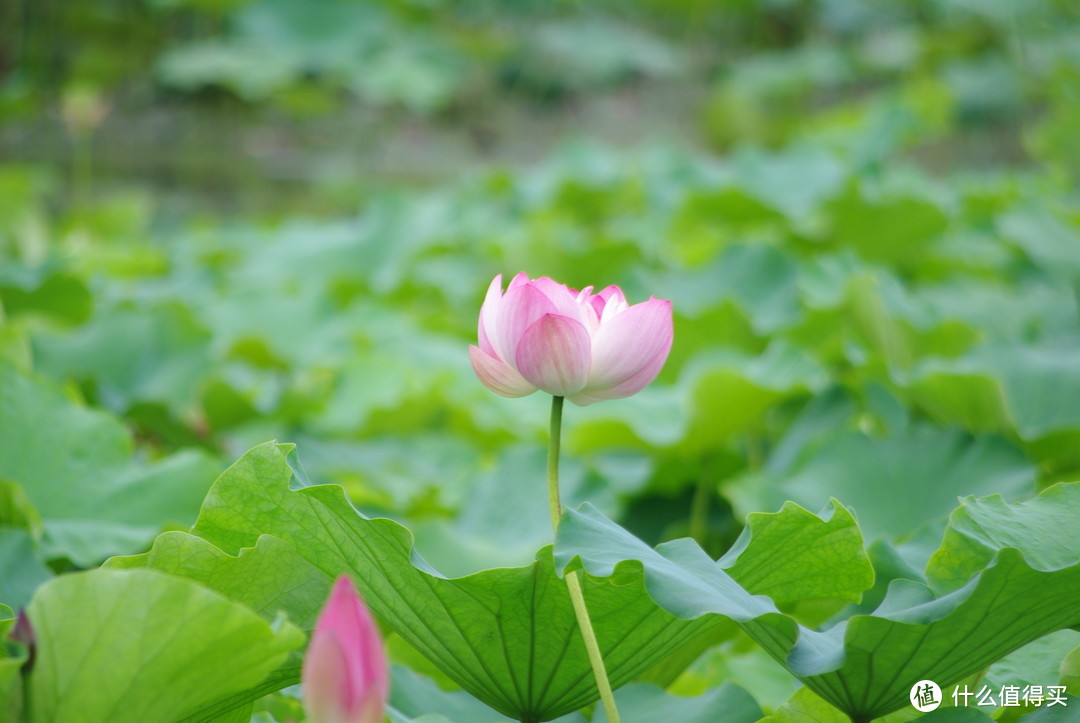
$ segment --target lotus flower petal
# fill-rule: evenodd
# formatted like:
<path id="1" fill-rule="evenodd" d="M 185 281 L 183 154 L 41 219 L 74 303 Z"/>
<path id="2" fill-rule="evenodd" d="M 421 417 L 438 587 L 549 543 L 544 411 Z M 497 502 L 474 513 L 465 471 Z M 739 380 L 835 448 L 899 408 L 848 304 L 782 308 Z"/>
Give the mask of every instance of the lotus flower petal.
<path id="1" fill-rule="evenodd" d="M 518 345 L 515 356 L 516 365 L 522 376 L 537 388 L 556 396 L 566 396 L 577 393 L 585 386 L 589 375 L 591 352 L 591 340 L 586 327 L 574 319 L 554 314 L 546 314 L 526 330 Z"/>
<path id="2" fill-rule="evenodd" d="M 480 349 L 490 354 L 496 353 L 491 340 L 495 337 L 496 321 L 499 307 L 502 300 L 502 274 L 495 277 L 489 287 L 482 305 L 478 322 L 478 336 Z"/>
<path id="3" fill-rule="evenodd" d="M 516 369 L 492 354 L 486 352 L 480 348 L 470 345 L 469 350 L 470 361 L 477 376 L 484 385 L 499 395 L 512 398 L 525 396 L 536 391 L 536 387 L 525 379 Z"/>
<path id="4" fill-rule="evenodd" d="M 669 301 L 652 298 L 648 301 L 628 308 L 602 323 L 592 340 L 592 355 L 593 363 L 588 385 L 592 393 L 610 389 L 639 375 L 642 370 L 655 368 L 654 372 L 635 390 L 620 396 L 629 396 L 647 385 L 659 372 L 668 355 L 673 339 L 673 326 L 671 305 Z"/>
<path id="5" fill-rule="evenodd" d="M 581 324 L 591 331 L 598 327 L 598 319 L 592 311 L 591 306 L 583 303 L 586 297 L 581 297 L 581 292 L 575 292 L 565 286 L 546 277 L 542 277 L 530 282 L 554 304 L 556 313 L 574 320 Z"/>
<path id="6" fill-rule="evenodd" d="M 531 284 L 522 284 L 508 289 L 499 306 L 494 337 L 491 341 L 497 354 L 503 361 L 513 364 L 518 343 L 525 331 L 543 316 L 557 312 L 556 305 L 535 286 Z"/>

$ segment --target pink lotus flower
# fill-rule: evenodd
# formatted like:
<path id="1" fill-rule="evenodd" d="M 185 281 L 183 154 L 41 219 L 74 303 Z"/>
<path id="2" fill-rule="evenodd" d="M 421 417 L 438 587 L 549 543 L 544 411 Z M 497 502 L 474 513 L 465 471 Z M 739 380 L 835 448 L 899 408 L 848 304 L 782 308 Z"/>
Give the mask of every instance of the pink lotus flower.
<path id="1" fill-rule="evenodd" d="M 347 575 L 341 575 L 335 582 L 328 600 L 319 616 L 304 660 L 301 677 L 307 718 L 310 723 L 382 723 L 389 686 L 389 672 L 378 628 Z"/>
<path id="2" fill-rule="evenodd" d="M 581 406 L 604 400 L 628 397 L 640 391 L 656 377 L 667 358 L 674 334 L 670 301 L 653 298 L 630 307 L 618 286 L 610 286 L 593 295 L 591 286 L 579 292 L 545 277 L 531 280 L 523 273 L 517 274 L 503 294 L 501 274 L 492 281 L 479 315 L 479 346 L 469 346 L 471 364 L 480 381 L 491 390 L 506 397 L 522 397 L 539 389 L 555 396 L 562 396 Z"/>

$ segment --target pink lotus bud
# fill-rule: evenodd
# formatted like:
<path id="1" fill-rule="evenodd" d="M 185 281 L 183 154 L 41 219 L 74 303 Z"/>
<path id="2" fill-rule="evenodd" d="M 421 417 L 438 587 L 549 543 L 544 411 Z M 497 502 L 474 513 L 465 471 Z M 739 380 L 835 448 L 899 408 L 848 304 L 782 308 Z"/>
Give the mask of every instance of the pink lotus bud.
<path id="1" fill-rule="evenodd" d="M 370 614 L 347 575 L 341 575 L 335 582 L 328 600 L 319 616 L 304 660 L 301 677 L 305 707 L 309 723 L 382 723 L 389 686 L 389 673 L 379 631 Z"/>
<path id="2" fill-rule="evenodd" d="M 20 608 L 14 627 L 10 631 L 9 636 L 11 639 L 22 644 L 27 647 L 28 653 L 27 659 L 22 666 L 22 670 L 27 670 L 33 667 L 36 655 L 36 633 L 26 613 L 24 608 Z"/>
<path id="3" fill-rule="evenodd" d="M 591 286 L 579 292 L 545 277 L 531 280 L 522 272 L 513 278 L 504 295 L 501 274 L 492 281 L 479 315 L 479 346 L 470 346 L 470 360 L 480 381 L 491 390 L 506 397 L 523 397 L 539 389 L 555 396 L 564 396 L 579 405 L 631 396 L 647 386 L 659 373 L 669 353 L 673 337 L 671 301 L 653 298 L 629 307 L 621 289 L 612 285 L 593 295 Z"/>

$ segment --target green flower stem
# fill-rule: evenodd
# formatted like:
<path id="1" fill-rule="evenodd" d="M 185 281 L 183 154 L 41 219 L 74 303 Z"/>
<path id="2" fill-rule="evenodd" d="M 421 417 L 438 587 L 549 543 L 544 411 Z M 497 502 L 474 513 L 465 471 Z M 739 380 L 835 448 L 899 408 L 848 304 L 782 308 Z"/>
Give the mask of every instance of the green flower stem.
<path id="1" fill-rule="evenodd" d="M 587 609 L 578 571 L 574 571 L 565 576 L 566 581 L 575 614 L 589 657 L 608 723 L 619 723 L 620 719 L 599 647 Z M 548 497 L 553 529 L 557 531 L 562 512 L 559 492 L 558 471 L 561 437 L 562 412 L 565 398 L 553 395 L 550 421 L 549 445 L 547 465 L 548 477 Z"/>
<path id="2" fill-rule="evenodd" d="M 564 404 L 564 397 L 558 396 L 553 396 L 550 417 L 549 442 L 547 461 L 547 475 L 549 508 L 553 529 L 557 532 L 558 526 L 562 513 L 559 489 L 559 461 L 561 441 L 562 412 Z"/>

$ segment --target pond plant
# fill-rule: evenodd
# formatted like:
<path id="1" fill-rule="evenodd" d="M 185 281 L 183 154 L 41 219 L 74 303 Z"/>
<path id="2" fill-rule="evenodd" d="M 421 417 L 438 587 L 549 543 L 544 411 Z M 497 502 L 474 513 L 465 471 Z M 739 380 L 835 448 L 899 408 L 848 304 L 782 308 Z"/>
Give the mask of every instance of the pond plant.
<path id="1" fill-rule="evenodd" d="M 585 19 L 574 4 L 251 0 L 14 0 L 0 81 L 0 721 L 286 723 L 339 718 L 414 723 L 714 723 L 1061 723 L 1080 709 L 1080 135 L 1080 26 L 1074 1 L 598 3 Z M 558 140 L 568 127 L 618 145 Z M 671 142 L 639 134 L 671 126 Z"/>
<path id="2" fill-rule="evenodd" d="M 655 379 L 669 353 L 674 335 L 670 301 L 654 299 L 629 307 L 621 289 L 612 285 L 593 295 L 593 286 L 577 292 L 544 276 L 532 281 L 522 272 L 512 279 L 504 296 L 499 275 L 492 281 L 481 309 L 478 330 L 480 347 L 470 346 L 470 359 L 480 380 L 492 391 L 507 397 L 523 397 L 539 389 L 552 395 L 548 458 L 548 498 L 553 528 L 557 531 L 563 512 L 560 500 L 558 474 L 563 405 L 566 398 L 579 405 L 634 395 Z M 607 718 L 613 723 L 620 719 L 577 573 L 569 572 L 565 578 Z"/>
<path id="3" fill-rule="evenodd" d="M 764 713 L 740 687 L 719 689 L 698 698 L 680 698 L 633 680 L 672 678 L 701 653 L 739 631 L 806 687 L 767 720 L 911 720 L 912 691 L 931 680 L 943 690 L 978 684 L 982 671 L 1043 636 L 1080 626 L 1080 537 L 1068 533 L 1080 515 L 1080 484 L 1061 482 L 1026 501 L 1010 502 L 997 495 L 962 498 L 920 576 L 892 547 L 866 544 L 853 512 L 834 499 L 817 515 L 789 501 L 778 512 L 749 514 L 741 537 L 717 560 L 689 537 L 651 547 L 587 502 L 566 510 L 560 501 L 559 468 L 564 399 L 582 406 L 637 394 L 655 379 L 673 350 L 673 305 L 657 298 L 630 306 L 619 287 L 573 289 L 552 280 L 518 274 L 503 292 L 501 275 L 492 280 L 479 315 L 478 344 L 467 353 L 480 382 L 503 397 L 522 397 L 539 390 L 552 396 L 547 458 L 548 504 L 555 540 L 524 567 L 498 567 L 456 577 L 445 577 L 418 555 L 411 532 L 396 521 L 362 515 L 339 485 L 312 484 L 289 444 L 265 443 L 250 450 L 216 479 L 190 531 L 165 531 L 144 554 L 111 557 L 101 568 L 61 575 L 40 586 L 24 613 L 4 621 L 9 643 L 0 670 L 5 709 L 14 720 L 240 720 L 260 698 L 276 695 L 280 716 L 357 723 L 418 720 L 400 709 L 423 704 L 455 721 L 498 714 L 517 721 L 577 720 L 584 709 L 597 721 L 644 721 L 698 704 L 697 721 L 724 709 L 727 721 L 757 721 Z M 1036 723 L 1046 710 L 1076 702 L 1055 682 L 1010 693 L 1019 711 Z M 378 626 L 393 636 L 397 656 L 416 658 L 460 693 L 441 691 L 396 668 L 394 686 Z M 933 719 L 979 721 L 960 704 Z M 16 402 L 24 383 L 7 370 L 7 398 Z M 11 509 L 31 509 L 14 495 Z M 505 483 L 531 485 L 537 480 L 517 478 Z"/>

